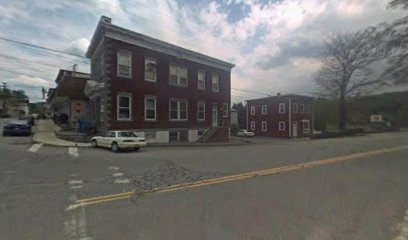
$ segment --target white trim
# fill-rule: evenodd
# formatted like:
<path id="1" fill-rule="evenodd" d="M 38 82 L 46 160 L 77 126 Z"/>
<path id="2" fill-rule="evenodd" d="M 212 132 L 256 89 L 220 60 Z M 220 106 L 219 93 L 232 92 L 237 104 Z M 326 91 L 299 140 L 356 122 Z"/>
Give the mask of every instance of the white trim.
<path id="1" fill-rule="evenodd" d="M 250 115 L 254 116 L 256 113 L 256 111 L 255 106 L 250 106 Z"/>
<path id="2" fill-rule="evenodd" d="M 116 111 L 117 112 L 116 119 L 118 121 L 131 121 L 132 119 L 132 96 L 129 94 L 124 94 L 119 93 L 120 94 L 117 94 Z M 119 112 L 120 108 L 124 108 L 126 107 L 121 107 L 119 106 L 120 102 L 120 100 L 118 100 L 122 97 L 127 97 L 129 100 L 129 118 L 122 118 L 118 117 L 120 116 Z"/>
<path id="3" fill-rule="evenodd" d="M 155 58 L 145 56 L 144 61 L 144 80 L 148 82 L 157 82 L 157 62 Z M 146 63 L 147 61 L 151 62 L 155 62 L 154 63 L 156 67 L 154 78 L 155 79 L 148 79 L 146 76 Z"/>
<path id="4" fill-rule="evenodd" d="M 304 114 L 305 110 L 304 112 L 305 109 L 304 104 L 300 104 L 300 109 L 299 113 L 302 114 Z"/>
<path id="5" fill-rule="evenodd" d="M 204 70 L 200 69 L 197 72 L 197 89 L 201 90 L 205 90 L 206 88 L 206 74 Z M 203 74 L 203 78 L 205 79 L 201 80 L 204 82 L 204 86 L 202 87 L 200 87 L 200 80 L 199 78 L 201 72 Z"/>
<path id="6" fill-rule="evenodd" d="M 188 101 L 187 99 L 183 99 L 171 98 L 169 100 L 169 121 L 188 121 Z M 171 118 L 171 103 L 172 101 L 177 102 L 177 118 Z M 185 119 L 181 119 L 181 113 L 180 109 L 181 109 L 180 105 L 181 102 L 185 102 L 186 104 L 186 117 Z"/>
<path id="7" fill-rule="evenodd" d="M 279 103 L 278 109 L 278 113 L 281 114 L 287 113 L 286 112 L 286 104 L 284 103 Z"/>
<path id="8" fill-rule="evenodd" d="M 263 132 L 267 132 L 267 122 L 266 121 L 262 121 L 261 126 L 261 131 Z"/>
<path id="9" fill-rule="evenodd" d="M 223 103 L 222 106 L 223 110 L 222 117 L 224 118 L 228 118 L 229 114 L 229 104 L 227 103 Z"/>
<path id="10" fill-rule="evenodd" d="M 219 75 L 216 73 L 212 73 L 211 76 L 211 86 L 212 92 L 219 92 L 220 88 L 219 83 Z M 216 86 L 216 88 L 213 87 Z M 215 77 L 217 78 L 214 78 Z M 214 81 L 215 80 L 217 81 Z"/>
<path id="11" fill-rule="evenodd" d="M 261 107 L 261 111 L 262 115 L 266 115 L 267 113 L 267 105 L 265 104 L 264 103 Z"/>
<path id="12" fill-rule="evenodd" d="M 198 101 L 197 104 L 197 120 L 200 121 L 205 121 L 206 113 L 206 102 L 204 101 Z M 203 114 L 204 118 L 200 119 L 199 116 L 199 105 L 202 104 L 203 104 Z"/>
<path id="13" fill-rule="evenodd" d="M 279 121 L 278 125 L 279 123 L 278 127 L 279 125 L 279 131 L 286 131 L 286 122 L 284 121 Z"/>
<path id="14" fill-rule="evenodd" d="M 131 79 L 132 77 L 132 56 L 131 52 L 119 50 L 117 53 L 116 66 L 117 64 L 117 72 L 116 76 L 118 77 Z M 129 57 L 129 76 L 127 75 L 121 75 L 119 69 L 119 59 L 120 55 L 124 55 Z"/>
<path id="15" fill-rule="evenodd" d="M 293 126 L 291 125 L 292 119 L 292 100 L 290 96 L 288 98 L 288 112 L 289 110 L 288 119 L 288 123 L 289 137 L 292 136 L 292 128 Z"/>
<path id="16" fill-rule="evenodd" d="M 188 87 L 188 68 L 186 65 L 182 64 L 174 63 L 175 62 L 170 62 L 169 67 L 169 85 L 173 86 L 182 87 Z M 170 70 L 172 66 L 175 67 L 176 67 L 177 75 L 176 74 L 177 80 L 177 84 L 171 83 L 170 78 L 172 75 Z M 184 86 L 184 84 L 181 84 L 181 73 L 182 69 L 185 69 L 186 73 L 186 77 L 185 75 L 186 82 Z"/>
<path id="17" fill-rule="evenodd" d="M 147 121 L 156 121 L 157 119 L 157 97 L 155 96 L 145 96 L 144 101 L 144 120 Z M 147 100 L 154 100 L 154 119 L 147 118 Z"/>
<path id="18" fill-rule="evenodd" d="M 255 131 L 256 129 L 256 125 L 255 121 L 251 121 L 250 124 L 250 130 Z"/>
<path id="19" fill-rule="evenodd" d="M 303 134 L 309 134 L 310 132 L 310 120 L 302 120 L 302 130 Z M 307 123 L 308 128 L 306 128 L 307 130 L 306 132 L 305 130 L 305 123 Z"/>

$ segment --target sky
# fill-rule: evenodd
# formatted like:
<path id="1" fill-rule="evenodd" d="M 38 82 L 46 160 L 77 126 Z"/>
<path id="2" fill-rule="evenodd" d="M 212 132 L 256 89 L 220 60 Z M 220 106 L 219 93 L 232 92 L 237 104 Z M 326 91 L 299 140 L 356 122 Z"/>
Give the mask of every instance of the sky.
<path id="1" fill-rule="evenodd" d="M 403 10 L 387 8 L 388 0 L 231 0 L 89 0 L 0 0 L 0 38 L 11 39 L 84 56 L 101 15 L 111 17 L 113 24 L 235 64 L 231 74 L 232 88 L 274 95 L 278 93 L 286 94 L 290 93 L 312 95 L 318 90 L 313 80 L 321 65 L 321 53 L 324 48 L 324 41 L 328 36 L 355 31 L 384 22 L 390 22 L 405 15 Z M 73 63 L 78 65 L 77 71 L 90 72 L 90 67 L 88 59 L 28 47 L 8 42 L 0 39 L 0 82 L 6 82 L 10 88 L 24 90 L 33 102 L 42 101 L 41 87 L 47 89 L 55 86 L 55 79 L 59 69 L 72 69 Z M 232 101 L 236 102 L 265 96 L 264 95 L 232 89 Z"/>

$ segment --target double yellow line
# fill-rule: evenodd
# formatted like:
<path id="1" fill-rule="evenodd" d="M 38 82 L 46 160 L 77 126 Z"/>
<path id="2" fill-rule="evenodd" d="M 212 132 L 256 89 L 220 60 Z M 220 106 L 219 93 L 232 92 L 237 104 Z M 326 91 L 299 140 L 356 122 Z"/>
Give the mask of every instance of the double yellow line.
<path id="1" fill-rule="evenodd" d="M 82 207 L 103 203 L 121 200 L 129 199 L 136 194 L 137 195 L 146 195 L 154 193 L 162 193 L 175 191 L 201 187 L 235 181 L 247 179 L 260 176 L 270 175 L 308 168 L 345 161 L 364 158 L 377 155 L 408 149 L 407 145 L 396 147 L 358 153 L 320 160 L 313 161 L 268 169 L 250 172 L 231 175 L 193 182 L 184 183 L 163 187 L 156 188 L 138 193 L 133 191 L 116 194 L 101 196 L 78 200 L 73 204 L 69 206 L 66 210 L 71 210 Z"/>

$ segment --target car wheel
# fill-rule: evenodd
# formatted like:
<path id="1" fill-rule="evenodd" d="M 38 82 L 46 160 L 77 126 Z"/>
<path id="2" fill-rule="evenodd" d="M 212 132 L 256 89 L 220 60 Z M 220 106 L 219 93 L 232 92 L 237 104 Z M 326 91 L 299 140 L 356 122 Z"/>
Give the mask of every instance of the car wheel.
<path id="1" fill-rule="evenodd" d="M 111 149 L 113 152 L 117 152 L 119 149 L 119 148 L 116 142 L 115 142 L 111 144 Z"/>
<path id="2" fill-rule="evenodd" d="M 136 147 L 135 149 L 134 147 L 134 151 L 139 151 L 140 149 L 140 147 Z"/>
<path id="3" fill-rule="evenodd" d="M 4 133 L 1 135 L 6 136 L 7 136 L 7 133 L 2 132 Z"/>
<path id="4" fill-rule="evenodd" d="M 98 146 L 97 141 L 95 140 L 93 140 L 91 141 L 92 147 L 97 148 Z"/>

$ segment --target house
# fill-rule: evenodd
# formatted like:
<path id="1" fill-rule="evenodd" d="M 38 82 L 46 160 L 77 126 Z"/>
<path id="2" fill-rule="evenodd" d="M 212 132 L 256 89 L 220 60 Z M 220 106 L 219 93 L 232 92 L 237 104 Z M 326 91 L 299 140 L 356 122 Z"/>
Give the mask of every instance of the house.
<path id="1" fill-rule="evenodd" d="M 28 116 L 29 112 L 29 100 L 27 99 L 16 99 L 10 100 L 0 99 L 0 116 L 8 116 L 13 118 L 26 117 Z"/>
<path id="2" fill-rule="evenodd" d="M 86 83 L 90 78 L 90 74 L 65 70 L 60 69 L 55 81 L 57 86 L 48 90 L 47 97 L 47 102 L 50 111 L 55 113 L 58 115 L 64 115 L 68 118 L 66 124 L 72 128 L 77 129 L 79 120 L 86 121 L 90 121 L 90 109 L 91 107 L 87 97 L 84 93 Z"/>
<path id="3" fill-rule="evenodd" d="M 228 141 L 228 132 L 230 117 L 231 70 L 235 65 L 196 52 L 113 25 L 110 18 L 102 16 L 98 24 L 86 54 L 91 60 L 91 79 L 85 87 L 85 92 L 95 107 L 92 112 L 92 119 L 100 131 L 113 130 L 128 130 L 136 132 L 151 142 L 175 142 L 216 141 Z"/>
<path id="4" fill-rule="evenodd" d="M 247 114 L 248 130 L 255 132 L 256 135 L 278 137 L 286 138 L 295 137 L 306 137 L 311 135 L 313 130 L 313 105 L 312 107 L 313 97 L 290 94 L 286 95 L 280 95 L 256 99 L 250 100 L 247 101 Z"/>
<path id="5" fill-rule="evenodd" d="M 232 108 L 231 107 L 230 116 L 230 124 L 233 125 L 237 125 L 238 127 L 238 111 L 236 109 Z"/>

